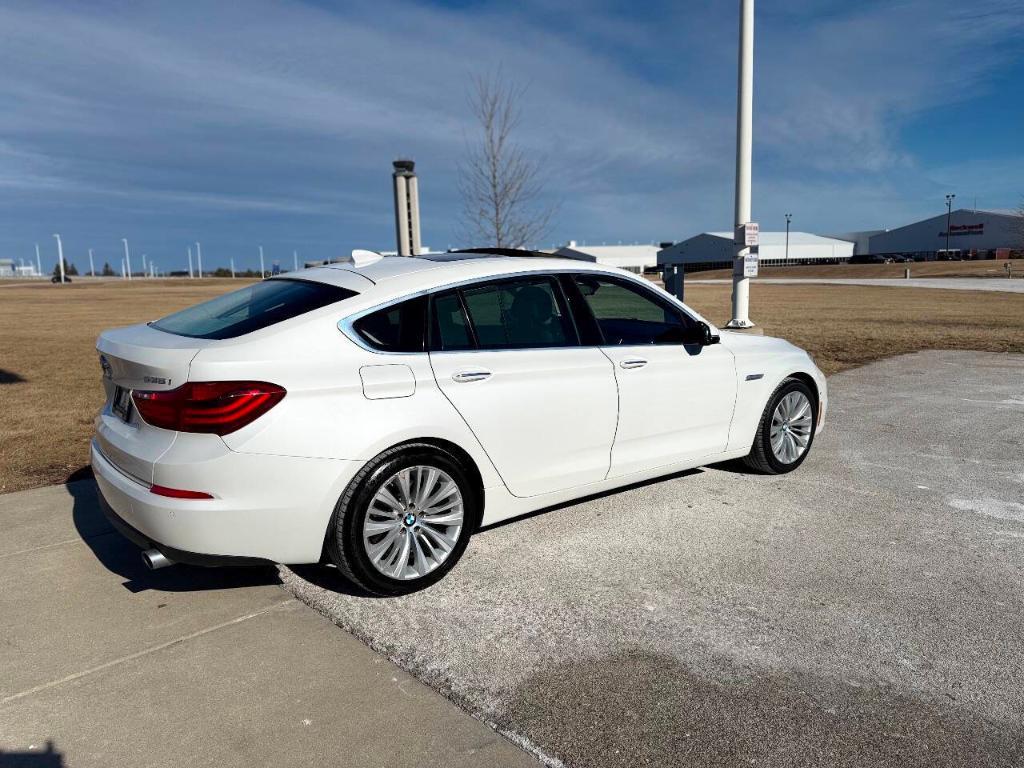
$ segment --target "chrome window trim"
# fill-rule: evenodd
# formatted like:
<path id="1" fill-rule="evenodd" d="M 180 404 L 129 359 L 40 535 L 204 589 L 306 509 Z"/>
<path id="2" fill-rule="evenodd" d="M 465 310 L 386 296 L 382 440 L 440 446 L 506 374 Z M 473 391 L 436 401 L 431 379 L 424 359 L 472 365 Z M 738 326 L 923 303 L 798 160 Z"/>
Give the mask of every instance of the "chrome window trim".
<path id="1" fill-rule="evenodd" d="M 655 301 L 666 299 L 695 323 L 699 322 L 677 298 L 665 291 L 658 295 L 656 287 L 649 284 L 645 279 L 597 270 L 589 270 L 572 267 L 544 270 L 525 270 L 465 279 L 416 291 L 394 298 L 344 317 L 336 323 L 339 331 L 364 351 L 379 355 L 394 356 L 404 356 L 430 354 L 452 354 L 539 351 L 551 351 L 571 349 L 606 349 L 647 348 L 653 345 L 585 345 L 533 347 L 524 347 L 512 349 L 484 349 L 439 351 L 398 352 L 379 349 L 371 345 L 355 330 L 354 325 L 358 320 L 370 314 L 421 297 L 500 280 L 520 278 L 525 276 L 550 277 L 563 274 L 576 275 L 589 275 L 624 280 L 638 285 L 641 292 L 646 291 L 651 293 Z"/>

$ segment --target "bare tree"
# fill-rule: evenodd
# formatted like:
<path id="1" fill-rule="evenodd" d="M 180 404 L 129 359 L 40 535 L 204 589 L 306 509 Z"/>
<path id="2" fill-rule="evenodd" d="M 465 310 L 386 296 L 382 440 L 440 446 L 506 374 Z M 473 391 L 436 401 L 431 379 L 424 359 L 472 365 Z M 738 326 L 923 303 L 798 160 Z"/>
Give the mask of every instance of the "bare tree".
<path id="1" fill-rule="evenodd" d="M 459 164 L 459 187 L 463 202 L 462 222 L 466 236 L 478 245 L 508 248 L 519 248 L 533 244 L 546 234 L 556 209 L 554 205 L 545 205 L 541 199 L 544 178 L 539 160 L 528 157 L 512 137 L 521 120 L 520 102 L 526 90 L 507 81 L 499 70 L 492 74 L 474 76 L 469 98 L 470 107 L 481 131 L 477 141 L 467 141 L 466 159 Z"/>

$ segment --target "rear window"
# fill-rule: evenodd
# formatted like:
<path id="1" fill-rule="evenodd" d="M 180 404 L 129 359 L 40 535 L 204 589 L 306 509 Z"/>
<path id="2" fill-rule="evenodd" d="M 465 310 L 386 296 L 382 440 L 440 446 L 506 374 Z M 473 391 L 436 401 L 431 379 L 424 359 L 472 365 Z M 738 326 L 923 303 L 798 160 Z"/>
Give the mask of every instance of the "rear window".
<path id="1" fill-rule="evenodd" d="M 182 336 L 215 340 L 233 338 L 261 329 L 356 295 L 354 291 L 337 286 L 303 280 L 275 279 L 254 284 L 170 315 L 150 324 L 155 329 Z"/>
<path id="2" fill-rule="evenodd" d="M 372 313 L 361 318 L 354 323 L 354 328 L 366 342 L 376 349 L 389 352 L 423 352 L 425 343 L 425 324 L 427 297 L 421 296 Z"/>

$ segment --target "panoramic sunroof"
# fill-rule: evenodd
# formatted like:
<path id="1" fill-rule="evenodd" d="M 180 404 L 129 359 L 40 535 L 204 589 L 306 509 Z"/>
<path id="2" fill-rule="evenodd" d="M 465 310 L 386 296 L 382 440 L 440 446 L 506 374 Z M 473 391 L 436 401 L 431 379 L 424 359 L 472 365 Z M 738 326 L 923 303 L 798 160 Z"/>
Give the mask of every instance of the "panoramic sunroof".
<path id="1" fill-rule="evenodd" d="M 447 252 L 445 253 L 439 253 L 425 254 L 418 257 L 422 259 L 441 262 L 488 258 L 492 258 L 500 254 L 469 252 Z"/>

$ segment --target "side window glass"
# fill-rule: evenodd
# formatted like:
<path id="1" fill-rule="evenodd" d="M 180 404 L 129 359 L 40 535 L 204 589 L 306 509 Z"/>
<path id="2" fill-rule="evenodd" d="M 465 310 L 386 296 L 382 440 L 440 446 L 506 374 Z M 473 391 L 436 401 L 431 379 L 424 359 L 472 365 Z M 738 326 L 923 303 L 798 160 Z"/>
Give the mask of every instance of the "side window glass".
<path id="1" fill-rule="evenodd" d="M 575 346 L 576 342 L 573 327 L 562 304 L 561 296 L 552 279 L 543 277 L 506 281 L 464 289 L 463 296 L 480 349 L 506 349 Z"/>
<path id="2" fill-rule="evenodd" d="M 591 275 L 576 275 L 575 280 L 598 324 L 606 345 L 682 344 L 690 339 L 695 329 L 694 321 L 668 302 L 661 302 L 640 288 L 635 288 L 620 282 Z"/>
<path id="3" fill-rule="evenodd" d="M 475 348 L 466 320 L 458 294 L 452 292 L 435 296 L 432 303 L 433 308 L 432 319 L 433 326 L 432 337 L 432 349 L 440 351 L 454 351 L 471 349 Z"/>
<path id="4" fill-rule="evenodd" d="M 354 323 L 354 329 L 368 344 L 378 350 L 390 352 L 423 352 L 425 343 L 425 333 L 426 297 L 418 297 L 364 316 Z"/>

